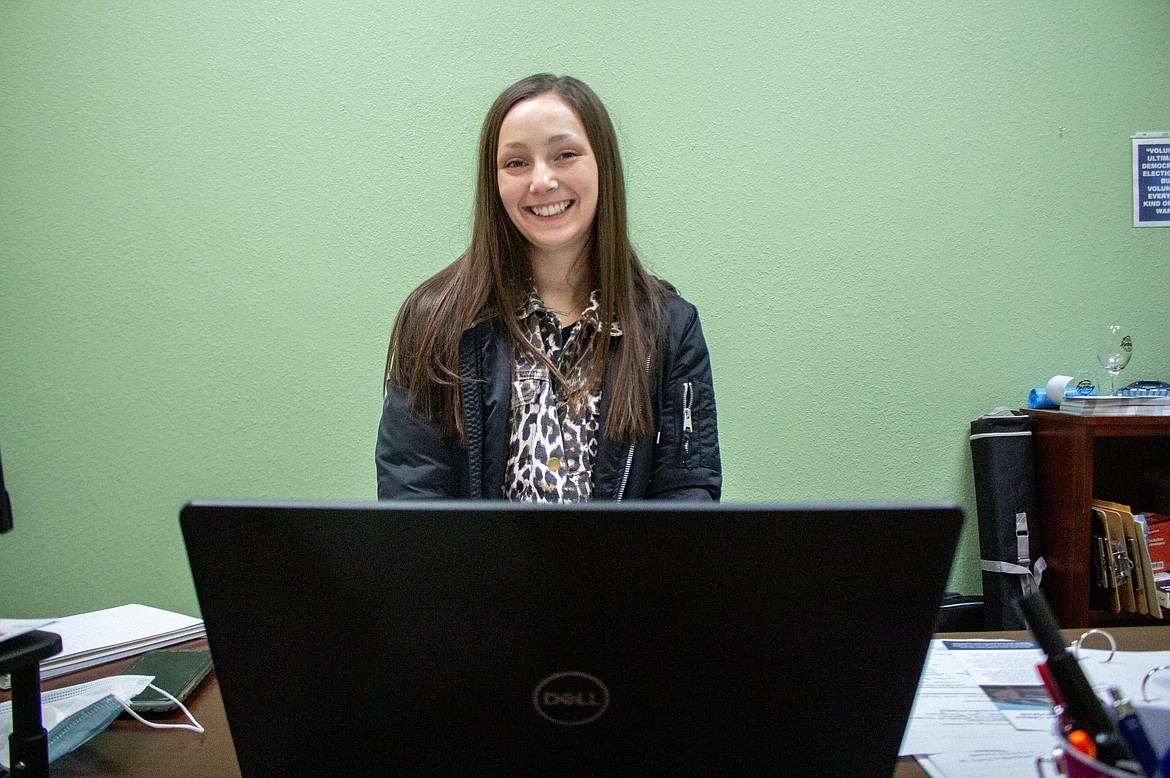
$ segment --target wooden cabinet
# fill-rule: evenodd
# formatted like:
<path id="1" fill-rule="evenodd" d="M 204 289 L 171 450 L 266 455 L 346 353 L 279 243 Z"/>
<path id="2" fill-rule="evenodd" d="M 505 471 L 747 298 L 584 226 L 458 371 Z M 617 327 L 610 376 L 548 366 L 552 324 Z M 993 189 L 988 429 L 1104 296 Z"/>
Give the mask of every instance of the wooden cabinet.
<path id="1" fill-rule="evenodd" d="M 1028 410 L 1033 441 L 1039 520 L 1035 533 L 1036 546 L 1047 562 L 1041 586 L 1063 628 L 1170 623 L 1170 618 L 1160 619 L 1129 613 L 1116 614 L 1101 608 L 1092 595 L 1090 551 L 1091 547 L 1092 499 L 1102 499 L 1126 504 L 1136 512 L 1155 510 L 1154 488 L 1143 476 L 1148 465 L 1170 465 L 1170 417 L 1081 417 L 1056 411 Z"/>

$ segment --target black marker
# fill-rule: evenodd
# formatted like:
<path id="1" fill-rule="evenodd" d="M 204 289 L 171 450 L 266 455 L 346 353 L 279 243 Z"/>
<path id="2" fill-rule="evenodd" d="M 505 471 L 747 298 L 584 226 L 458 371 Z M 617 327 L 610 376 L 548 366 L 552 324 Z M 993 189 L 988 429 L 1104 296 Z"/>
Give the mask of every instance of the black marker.
<path id="1" fill-rule="evenodd" d="M 1093 691 L 1076 658 L 1067 651 L 1057 622 L 1041 591 L 1020 598 L 1017 602 L 1034 636 L 1047 657 L 1047 665 L 1063 698 L 1066 712 L 1074 727 L 1086 730 L 1096 741 L 1098 759 L 1111 765 L 1130 757 L 1119 739 L 1118 733 L 1103 704 Z"/>

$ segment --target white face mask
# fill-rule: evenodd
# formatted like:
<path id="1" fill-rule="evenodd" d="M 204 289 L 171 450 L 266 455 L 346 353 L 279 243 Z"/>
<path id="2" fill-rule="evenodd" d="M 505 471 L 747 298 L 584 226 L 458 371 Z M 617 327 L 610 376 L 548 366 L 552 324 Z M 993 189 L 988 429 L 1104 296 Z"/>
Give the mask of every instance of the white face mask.
<path id="1" fill-rule="evenodd" d="M 48 733 L 49 762 L 74 750 L 102 731 L 124 710 L 149 727 L 161 729 L 178 728 L 201 732 L 205 731 L 180 702 L 175 701 L 193 724 L 162 724 L 146 721 L 129 707 L 130 699 L 142 692 L 149 685 L 171 700 L 175 700 L 170 694 L 153 686 L 153 676 L 120 675 L 42 693 L 42 724 Z M 12 731 L 11 702 L 0 703 L 0 769 L 9 769 L 8 739 Z"/>

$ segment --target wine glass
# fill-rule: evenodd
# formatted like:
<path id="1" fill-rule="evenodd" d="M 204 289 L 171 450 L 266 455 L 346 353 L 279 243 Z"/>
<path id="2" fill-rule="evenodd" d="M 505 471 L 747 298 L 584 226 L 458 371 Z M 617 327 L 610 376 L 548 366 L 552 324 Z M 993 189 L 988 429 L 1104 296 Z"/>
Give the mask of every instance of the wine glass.
<path id="1" fill-rule="evenodd" d="M 1102 367 L 1108 372 L 1110 379 L 1111 395 L 1116 395 L 1116 383 L 1118 374 L 1126 367 L 1132 357 L 1132 339 L 1127 327 L 1119 324 L 1109 324 L 1102 329 L 1099 335 L 1097 343 L 1097 356 Z"/>

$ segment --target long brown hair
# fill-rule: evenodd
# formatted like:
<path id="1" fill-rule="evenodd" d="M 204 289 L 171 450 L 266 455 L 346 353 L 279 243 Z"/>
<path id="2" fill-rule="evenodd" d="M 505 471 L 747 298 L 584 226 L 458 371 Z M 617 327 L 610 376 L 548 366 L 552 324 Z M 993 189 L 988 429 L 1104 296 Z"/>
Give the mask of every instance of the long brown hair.
<path id="1" fill-rule="evenodd" d="M 405 390 L 412 407 L 440 424 L 446 434 L 465 438 L 459 386 L 459 342 L 463 331 L 489 318 L 502 325 L 514 347 L 535 352 L 523 333 L 515 312 L 530 290 L 529 245 L 505 211 L 498 191 L 496 161 L 500 128 L 507 113 L 518 103 L 551 92 L 573 108 L 584 127 L 598 166 L 598 202 L 588 249 L 591 285 L 600 290 L 599 329 L 592 345 L 593 356 L 586 383 L 599 387 L 608 361 L 613 359 L 612 399 L 604 431 L 610 438 L 630 444 L 654 430 L 647 368 L 660 322 L 659 300 L 664 284 L 644 270 L 629 239 L 624 179 L 614 126 L 602 102 L 590 87 L 573 77 L 538 74 L 520 80 L 500 94 L 486 116 L 480 135 L 472 235 L 468 249 L 454 262 L 419 286 L 403 303 L 391 334 L 384 377 Z M 618 321 L 624 333 L 611 357 L 609 322 Z"/>

